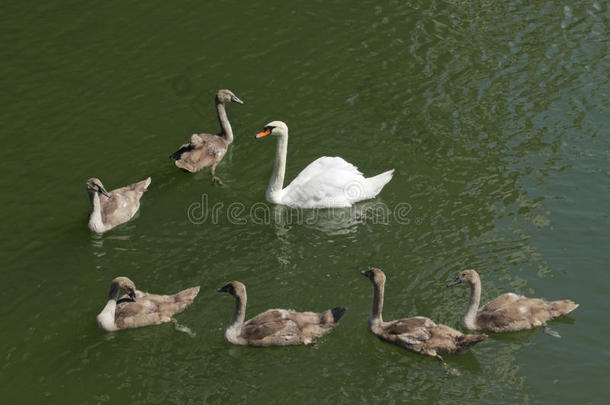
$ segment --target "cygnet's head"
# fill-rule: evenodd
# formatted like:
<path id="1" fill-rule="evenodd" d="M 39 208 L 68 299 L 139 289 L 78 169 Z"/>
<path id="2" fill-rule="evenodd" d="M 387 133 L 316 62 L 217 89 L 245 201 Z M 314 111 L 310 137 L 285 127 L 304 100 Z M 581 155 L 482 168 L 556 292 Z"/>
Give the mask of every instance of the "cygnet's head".
<path id="1" fill-rule="evenodd" d="M 123 290 L 131 299 L 135 300 L 136 298 L 136 287 L 135 285 L 129 278 L 121 276 L 122 277 L 116 277 L 116 278 L 112 280 L 112 284 L 118 287 L 120 289 L 118 290 Z"/>
<path id="2" fill-rule="evenodd" d="M 95 192 L 103 194 L 107 197 L 110 198 L 112 197 L 110 193 L 105 189 L 101 181 L 97 178 L 91 178 L 87 180 L 86 185 L 87 189 L 90 193 Z"/>
<path id="3" fill-rule="evenodd" d="M 238 281 L 233 281 L 216 290 L 219 292 L 226 292 L 234 296 L 244 296 L 246 291 L 245 285 L 242 283 Z"/>
<path id="4" fill-rule="evenodd" d="M 255 138 L 261 138 L 268 135 L 287 136 L 288 132 L 288 127 L 284 122 L 280 121 L 272 121 L 264 126 L 263 131 L 256 134 Z"/>
<path id="5" fill-rule="evenodd" d="M 244 104 L 244 102 L 240 99 L 231 91 L 227 89 L 222 89 L 217 92 L 216 97 L 216 98 L 219 102 L 224 103 L 235 102 L 239 104 Z"/>
<path id="6" fill-rule="evenodd" d="M 449 287 L 460 284 L 465 283 L 470 284 L 474 284 L 478 279 L 479 281 L 479 276 L 477 272 L 476 271 L 471 269 L 466 269 L 468 270 L 462 270 L 454 280 L 447 285 L 447 287 Z"/>
<path id="7" fill-rule="evenodd" d="M 380 284 L 384 284 L 386 279 L 386 277 L 383 271 L 377 268 L 372 267 L 367 270 L 363 271 L 361 271 L 361 274 L 366 277 L 373 283 L 378 285 Z"/>

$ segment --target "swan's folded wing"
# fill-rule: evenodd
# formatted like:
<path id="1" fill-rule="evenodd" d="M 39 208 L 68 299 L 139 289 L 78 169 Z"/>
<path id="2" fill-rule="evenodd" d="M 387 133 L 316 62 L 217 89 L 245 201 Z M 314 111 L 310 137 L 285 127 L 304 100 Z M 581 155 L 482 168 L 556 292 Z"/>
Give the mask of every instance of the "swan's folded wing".
<path id="1" fill-rule="evenodd" d="M 517 303 L 522 300 L 527 300 L 527 298 L 513 293 L 506 293 L 499 296 L 495 299 L 489 302 L 480 308 L 479 311 L 490 312 L 490 313 L 498 310 L 502 310 Z"/>
<path id="2" fill-rule="evenodd" d="M 181 312 L 193 302 L 199 291 L 200 287 L 192 287 L 173 295 L 168 295 L 146 294 L 141 297 L 138 297 L 138 302 L 144 302 L 148 301 L 152 304 L 148 304 L 162 314 L 170 317 Z"/>
<path id="3" fill-rule="evenodd" d="M 120 316 L 125 317 L 134 316 L 142 314 L 155 312 L 158 311 L 158 306 L 153 302 L 149 300 L 145 299 L 139 299 L 134 301 L 127 297 L 122 297 L 117 303 L 116 312 L 115 310 L 116 318 Z"/>
<path id="4" fill-rule="evenodd" d="M 332 171 L 339 171 L 344 173 L 342 174 L 349 174 L 359 176 L 363 176 L 361 172 L 357 168 L 357 167 L 351 164 L 340 157 L 330 157 L 324 156 L 314 161 L 304 168 L 291 183 L 304 184 L 312 179 L 326 174 Z"/>
<path id="5" fill-rule="evenodd" d="M 296 323 L 291 320 L 286 318 L 283 310 L 269 310 L 247 321 L 242 328 L 241 336 L 246 339 L 251 340 L 260 340 L 270 336 L 293 336 L 298 334 L 299 329 Z"/>
<path id="6" fill-rule="evenodd" d="M 191 144 L 193 147 L 193 149 L 201 149 L 205 150 L 207 154 L 215 156 L 223 155 L 226 151 L 226 143 L 223 138 L 217 135 L 207 134 L 194 134 L 191 138 Z"/>
<path id="7" fill-rule="evenodd" d="M 170 318 L 167 317 L 162 314 L 157 312 L 147 313 L 116 319 L 116 324 L 119 329 L 136 328 L 142 327 L 146 326 L 157 325 L 164 323 L 169 322 Z"/>
<path id="8" fill-rule="evenodd" d="M 433 321 L 428 318 L 422 317 L 414 317 L 412 318 L 407 318 L 395 321 L 390 324 L 385 328 L 386 332 L 392 335 L 395 335 L 402 340 L 410 344 L 417 344 L 430 339 L 431 334 L 429 329 L 435 327 L 436 325 Z"/>
<path id="9" fill-rule="evenodd" d="M 226 143 L 223 138 L 217 135 L 201 133 L 203 134 L 193 134 L 188 143 L 183 145 L 169 157 L 177 161 L 184 161 L 185 169 L 196 171 L 203 167 L 207 167 L 213 163 L 213 158 L 221 157 L 226 151 Z M 189 164 L 194 164 L 202 167 L 188 167 Z M 212 159 L 210 162 L 206 162 L 210 159 Z"/>
<path id="10" fill-rule="evenodd" d="M 350 206 L 354 196 L 360 197 L 360 194 L 366 194 L 365 178 L 357 168 L 340 157 L 321 157 L 307 166 L 284 190 L 284 200 L 298 202 L 302 206 L 316 207 L 319 203 L 320 206 Z"/>
<path id="11" fill-rule="evenodd" d="M 477 322 L 489 328 L 498 327 L 505 327 L 518 324 L 535 322 L 538 318 L 543 319 L 549 319 L 548 312 L 548 303 L 541 299 L 535 298 L 529 298 L 511 293 L 507 293 L 500 296 L 479 309 L 477 313 Z"/>
<path id="12" fill-rule="evenodd" d="M 286 312 L 284 316 L 287 317 L 298 325 L 302 329 L 309 325 L 322 323 L 321 314 L 312 312 L 298 312 L 290 310 Z"/>
<path id="13" fill-rule="evenodd" d="M 522 317 L 519 308 L 519 301 L 525 298 L 512 293 L 505 293 L 481 307 L 477 312 L 477 322 L 484 325 L 486 328 L 503 327 L 517 321 Z"/>
<path id="14" fill-rule="evenodd" d="M 158 306 L 152 301 L 144 299 L 139 299 L 136 301 L 123 297 L 117 303 L 115 314 L 115 323 L 119 329 L 132 328 L 162 323 Z"/>

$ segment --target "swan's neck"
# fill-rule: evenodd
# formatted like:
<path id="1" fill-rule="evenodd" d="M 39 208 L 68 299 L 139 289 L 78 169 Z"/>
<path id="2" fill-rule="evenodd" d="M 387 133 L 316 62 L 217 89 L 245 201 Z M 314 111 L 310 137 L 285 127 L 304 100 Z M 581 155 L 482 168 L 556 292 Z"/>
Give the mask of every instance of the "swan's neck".
<path id="1" fill-rule="evenodd" d="M 481 289 L 481 285 L 480 280 L 475 280 L 471 285 L 470 298 L 467 311 L 462 321 L 462 325 L 465 329 L 472 330 L 476 330 L 476 317 L 480 302 Z"/>
<path id="2" fill-rule="evenodd" d="M 225 104 L 217 100 L 216 99 L 216 104 L 218 119 L 220 124 L 221 130 L 221 134 L 226 140 L 229 145 L 233 142 L 233 132 L 226 113 Z"/>
<path id="3" fill-rule="evenodd" d="M 243 295 L 236 296 L 236 302 L 233 317 L 230 324 L 228 328 L 230 329 L 236 327 L 241 326 L 245 319 L 245 315 L 247 300 L 247 296 L 244 291 Z"/>
<path id="4" fill-rule="evenodd" d="M 118 296 L 119 294 L 119 289 L 118 285 L 112 284 L 109 292 L 108 299 L 107 303 L 104 308 L 97 317 L 97 322 L 99 327 L 107 331 L 113 331 L 118 329 L 115 323 L 115 314 Z"/>
<path id="5" fill-rule="evenodd" d="M 369 328 L 371 328 L 375 325 L 381 324 L 383 322 L 382 317 L 382 313 L 384 297 L 384 282 L 377 284 L 376 282 L 374 285 L 374 294 L 372 310 L 371 314 L 369 318 Z"/>
<path id="6" fill-rule="evenodd" d="M 100 195 L 96 192 L 89 192 L 90 202 L 90 208 L 89 227 L 92 231 L 97 232 L 104 232 L 104 226 L 102 218 Z"/>
<path id="7" fill-rule="evenodd" d="M 279 203 L 279 201 L 283 187 L 285 172 L 287 151 L 288 139 L 288 134 L 278 136 L 277 149 L 273 172 L 268 187 L 266 195 L 268 201 L 275 203 Z"/>

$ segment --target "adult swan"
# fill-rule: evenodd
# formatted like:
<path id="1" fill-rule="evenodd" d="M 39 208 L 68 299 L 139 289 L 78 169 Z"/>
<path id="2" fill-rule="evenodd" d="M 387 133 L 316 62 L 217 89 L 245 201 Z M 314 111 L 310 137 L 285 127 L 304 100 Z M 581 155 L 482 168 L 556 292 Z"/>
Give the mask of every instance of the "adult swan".
<path id="1" fill-rule="evenodd" d="M 278 137 L 278 145 L 273 172 L 266 194 L 267 200 L 272 203 L 285 205 L 297 208 L 321 208 L 350 207 L 353 203 L 363 200 L 374 198 L 391 179 L 394 171 L 393 169 L 373 177 L 367 178 L 353 165 L 338 157 L 323 157 L 319 158 L 307 166 L 287 187 L 283 188 L 285 173 L 288 138 L 288 126 L 282 121 L 273 121 L 266 125 L 256 138 L 261 138 L 270 134 Z"/>

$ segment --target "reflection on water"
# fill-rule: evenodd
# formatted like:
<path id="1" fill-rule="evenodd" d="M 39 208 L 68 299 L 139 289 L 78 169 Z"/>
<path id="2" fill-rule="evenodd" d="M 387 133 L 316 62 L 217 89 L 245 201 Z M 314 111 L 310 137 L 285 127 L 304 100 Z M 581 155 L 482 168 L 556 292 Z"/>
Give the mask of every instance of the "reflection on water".
<path id="1" fill-rule="evenodd" d="M 337 235 L 343 235 L 355 232 L 356 225 L 361 224 L 365 218 L 363 214 L 363 210 L 356 207 L 350 208 L 320 209 L 321 210 L 305 209 L 295 209 L 280 205 L 272 206 L 272 215 L 270 219 L 275 225 L 277 229 L 286 232 L 294 226 L 304 226 L 324 233 L 330 236 Z"/>

